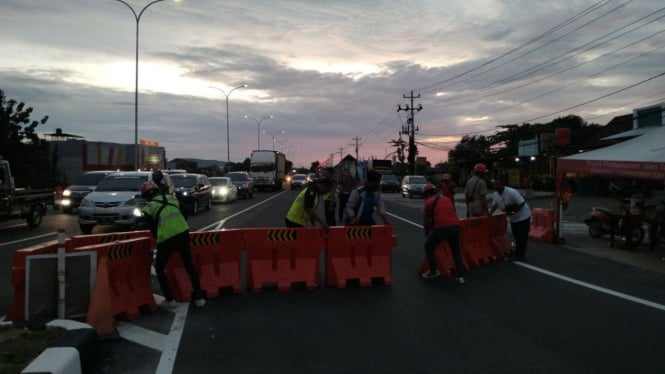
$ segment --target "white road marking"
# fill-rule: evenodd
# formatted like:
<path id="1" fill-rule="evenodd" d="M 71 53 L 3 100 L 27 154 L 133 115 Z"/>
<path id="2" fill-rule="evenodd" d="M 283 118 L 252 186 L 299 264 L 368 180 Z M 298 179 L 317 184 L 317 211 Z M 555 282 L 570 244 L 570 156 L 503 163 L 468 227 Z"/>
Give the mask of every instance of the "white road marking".
<path id="1" fill-rule="evenodd" d="M 54 232 L 55 233 L 51 233 L 35 236 L 26 238 L 14 241 L 8 242 L 0 243 L 0 246 L 9 245 L 19 243 L 21 242 L 33 240 L 49 236 L 54 236 L 54 237 L 58 234 Z"/>
<path id="2" fill-rule="evenodd" d="M 168 336 L 127 322 L 118 322 L 118 331 L 120 336 L 125 339 L 156 350 L 163 351 L 164 349 L 164 344 L 166 337 Z"/>
<path id="3" fill-rule="evenodd" d="M 526 268 L 533 271 L 577 285 L 584 287 L 619 298 L 653 308 L 663 311 L 665 311 L 665 305 L 654 302 L 623 293 L 582 281 L 556 273 L 518 261 L 514 261 L 513 264 Z M 422 226 L 416 223 L 390 213 L 386 214 L 417 227 L 422 228 Z"/>
<path id="4" fill-rule="evenodd" d="M 582 281 L 556 273 L 515 260 L 514 264 L 549 276 L 555 278 L 584 287 L 619 298 L 646 306 L 663 311 L 665 311 L 665 305 L 657 303 L 630 295 Z"/>
<path id="5" fill-rule="evenodd" d="M 176 309 L 174 319 L 168 335 L 165 338 L 163 342 L 163 348 L 159 363 L 156 370 L 156 373 L 172 373 L 178 350 L 181 337 L 186 323 L 189 306 L 189 303 L 178 303 L 178 307 Z"/>
<path id="6" fill-rule="evenodd" d="M 288 190 L 284 190 L 274 196 L 262 201 L 232 215 L 212 224 L 202 228 L 196 231 L 205 231 L 209 230 L 214 227 L 214 230 L 219 230 L 223 227 L 227 220 L 229 220 L 233 218 L 249 211 L 274 199 L 289 191 Z"/>

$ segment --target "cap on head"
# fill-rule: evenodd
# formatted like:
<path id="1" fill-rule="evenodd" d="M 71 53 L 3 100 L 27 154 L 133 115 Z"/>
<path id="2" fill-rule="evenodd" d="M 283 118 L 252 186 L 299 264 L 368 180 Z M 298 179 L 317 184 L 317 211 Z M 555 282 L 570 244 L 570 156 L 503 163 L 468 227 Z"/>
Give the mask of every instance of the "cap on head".
<path id="1" fill-rule="evenodd" d="M 428 183 L 423 187 L 422 192 L 422 196 L 424 196 L 425 197 L 430 195 L 436 193 L 436 190 L 433 184 L 429 183 Z"/>
<path id="2" fill-rule="evenodd" d="M 479 172 L 486 172 L 487 170 L 487 168 L 485 164 L 481 163 L 477 163 L 474 167 L 474 169 L 472 170 Z"/>
<path id="3" fill-rule="evenodd" d="M 441 179 L 444 181 L 448 181 L 452 180 L 452 178 L 450 174 L 448 173 L 444 173 L 446 174 L 443 174 Z"/>
<path id="4" fill-rule="evenodd" d="M 141 188 L 141 195 L 145 198 L 147 198 L 158 192 L 159 192 L 159 187 L 153 181 L 144 182 Z"/>

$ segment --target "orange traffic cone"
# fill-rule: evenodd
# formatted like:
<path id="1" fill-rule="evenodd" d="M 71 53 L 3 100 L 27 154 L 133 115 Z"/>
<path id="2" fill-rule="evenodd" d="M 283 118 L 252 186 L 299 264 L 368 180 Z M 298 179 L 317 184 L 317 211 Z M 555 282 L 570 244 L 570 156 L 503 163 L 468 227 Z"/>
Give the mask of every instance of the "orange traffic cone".
<path id="1" fill-rule="evenodd" d="M 108 270 L 107 259 L 104 255 L 100 260 L 89 306 L 86 322 L 93 327 L 99 336 L 114 334 L 116 333 L 116 322 L 113 316 L 111 304 L 111 297 Z"/>

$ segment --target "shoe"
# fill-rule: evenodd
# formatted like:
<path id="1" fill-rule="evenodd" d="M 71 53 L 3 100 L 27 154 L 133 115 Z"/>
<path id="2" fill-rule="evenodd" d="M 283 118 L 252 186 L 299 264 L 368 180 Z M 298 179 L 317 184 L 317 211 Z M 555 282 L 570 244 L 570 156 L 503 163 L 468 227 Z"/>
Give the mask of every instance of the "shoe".
<path id="1" fill-rule="evenodd" d="M 430 279 L 432 278 L 439 277 L 440 276 L 440 272 L 438 270 L 432 271 L 431 270 L 424 273 L 423 272 L 422 277 L 426 279 Z"/>
<path id="2" fill-rule="evenodd" d="M 173 300 L 164 300 L 158 305 L 161 307 L 170 309 L 175 308 L 178 306 L 177 303 Z"/>
<path id="3" fill-rule="evenodd" d="M 461 277 L 456 277 L 455 280 L 457 284 L 461 285 L 466 283 L 465 278 L 460 276 Z"/>
<path id="4" fill-rule="evenodd" d="M 195 305 L 198 307 L 202 307 L 206 305 L 206 300 L 204 299 L 199 299 L 195 300 Z"/>

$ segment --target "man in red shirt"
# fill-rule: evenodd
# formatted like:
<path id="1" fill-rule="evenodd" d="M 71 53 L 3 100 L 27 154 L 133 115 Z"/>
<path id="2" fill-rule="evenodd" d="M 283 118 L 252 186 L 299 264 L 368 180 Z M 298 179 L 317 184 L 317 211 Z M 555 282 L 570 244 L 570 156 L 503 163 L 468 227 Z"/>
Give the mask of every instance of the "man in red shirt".
<path id="1" fill-rule="evenodd" d="M 459 246 L 460 238 L 460 232 L 459 219 L 456 213 L 453 200 L 444 196 L 437 196 L 435 187 L 429 183 L 423 187 L 422 195 L 424 200 L 423 213 L 423 227 L 426 235 L 425 246 L 425 251 L 429 266 L 429 271 L 422 274 L 423 278 L 429 279 L 441 276 L 437 266 L 434 251 L 443 240 L 447 240 L 453 255 L 456 270 L 455 279 L 458 284 L 465 284 L 464 271 L 464 266 L 462 260 Z"/>

